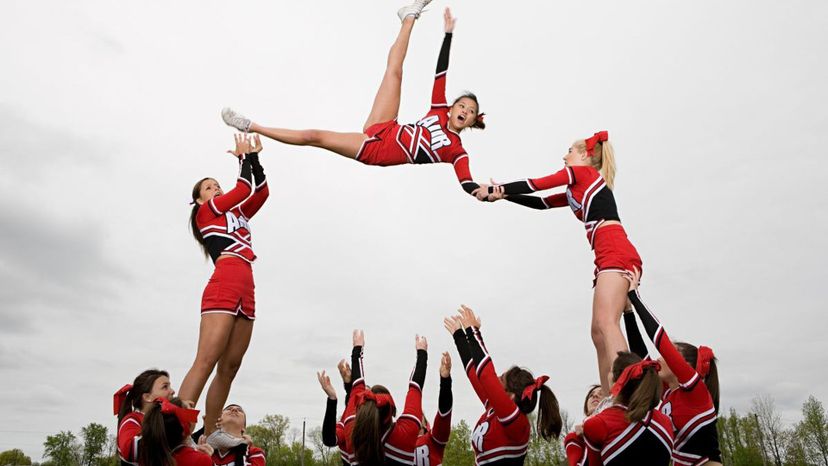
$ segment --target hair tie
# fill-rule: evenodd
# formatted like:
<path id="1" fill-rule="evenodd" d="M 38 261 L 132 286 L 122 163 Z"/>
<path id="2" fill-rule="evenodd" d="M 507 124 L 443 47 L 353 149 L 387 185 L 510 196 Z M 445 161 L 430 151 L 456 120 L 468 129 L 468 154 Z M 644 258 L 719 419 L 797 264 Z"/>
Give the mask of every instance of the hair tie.
<path id="1" fill-rule="evenodd" d="M 705 377 L 709 374 L 711 363 L 715 356 L 712 349 L 706 346 L 699 346 L 697 358 L 696 371 L 701 377 Z"/>
<path id="2" fill-rule="evenodd" d="M 134 386 L 130 384 L 125 384 L 122 388 L 115 392 L 113 399 L 114 403 L 113 411 L 114 415 L 118 415 L 123 404 L 127 397 L 129 392 Z"/>
<path id="3" fill-rule="evenodd" d="M 530 399 L 533 397 L 535 391 L 539 390 L 549 378 L 549 376 L 542 375 L 535 379 L 533 383 L 524 388 L 522 393 L 521 400 L 525 400 Z"/>
<path id="4" fill-rule="evenodd" d="M 638 380 L 642 378 L 646 369 L 652 368 L 656 370 L 656 372 L 660 371 L 661 367 L 657 360 L 644 360 L 631 365 L 625 368 L 621 375 L 616 381 L 611 390 L 612 395 L 617 396 L 630 380 Z"/>
<path id="5" fill-rule="evenodd" d="M 198 420 L 199 411 L 178 406 L 174 404 L 165 398 L 157 398 L 155 402 L 160 403 L 161 414 L 173 414 L 178 420 L 186 436 L 190 435 L 191 431 L 191 424 L 196 423 Z"/>
<path id="6" fill-rule="evenodd" d="M 486 113 L 479 113 L 475 120 L 481 123 L 485 123 L 484 118 L 485 120 Z"/>
<path id="7" fill-rule="evenodd" d="M 372 401 L 376 404 L 378 408 L 382 408 L 386 406 L 390 406 L 395 407 L 393 399 L 390 394 L 377 394 L 369 390 L 361 392 L 356 396 L 356 406 L 359 407 L 363 405 L 367 401 Z"/>
<path id="8" fill-rule="evenodd" d="M 608 141 L 608 133 L 606 130 L 597 132 L 591 137 L 585 140 L 587 156 L 591 157 L 593 156 L 594 148 L 599 142 L 603 142 Z"/>

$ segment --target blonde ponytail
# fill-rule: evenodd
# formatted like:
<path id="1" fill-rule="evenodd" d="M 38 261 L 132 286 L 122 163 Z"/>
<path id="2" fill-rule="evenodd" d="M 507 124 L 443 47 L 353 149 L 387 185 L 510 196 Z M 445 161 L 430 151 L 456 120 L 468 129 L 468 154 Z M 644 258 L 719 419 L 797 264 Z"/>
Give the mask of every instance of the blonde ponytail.
<path id="1" fill-rule="evenodd" d="M 614 179 L 616 171 L 616 166 L 613 147 L 609 141 L 597 143 L 594 150 L 595 156 L 592 157 L 593 166 L 598 169 L 610 189 L 614 189 Z"/>

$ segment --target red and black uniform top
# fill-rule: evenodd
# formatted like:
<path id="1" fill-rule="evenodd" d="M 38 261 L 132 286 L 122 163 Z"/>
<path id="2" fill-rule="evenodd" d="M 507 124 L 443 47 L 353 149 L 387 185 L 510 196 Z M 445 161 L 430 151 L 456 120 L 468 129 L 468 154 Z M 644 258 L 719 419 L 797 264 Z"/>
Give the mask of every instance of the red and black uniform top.
<path id="1" fill-rule="evenodd" d="M 583 428 L 584 432 L 583 436 L 588 449 L 588 461 L 590 465 L 623 466 L 637 466 L 641 465 L 666 466 L 670 465 L 673 442 L 673 437 L 669 418 L 655 409 L 649 411 L 643 419 L 637 422 L 629 422 L 626 418 L 627 408 L 619 404 L 613 404 L 602 411 L 586 419 Z"/>
<path id="2" fill-rule="evenodd" d="M 138 466 L 138 455 L 139 447 L 142 431 L 142 425 L 144 414 L 139 411 L 133 411 L 125 416 L 119 424 L 117 434 L 117 445 L 119 458 L 122 466 L 129 465 Z"/>
<path id="3" fill-rule="evenodd" d="M 348 411 L 350 404 L 350 396 L 353 383 L 349 382 L 344 384 L 346 395 L 345 401 L 346 409 L 338 423 L 336 422 L 337 400 L 328 398 L 322 426 L 322 437 L 324 445 L 330 447 L 338 446 L 343 466 L 349 466 L 353 460 L 354 452 L 350 441 L 356 410 Z M 351 361 L 352 373 L 352 381 L 363 379 L 362 352 L 362 346 L 357 346 L 352 349 Z"/>
<path id="4" fill-rule="evenodd" d="M 453 400 L 451 385 L 451 376 L 447 377 L 441 377 L 438 404 L 438 411 L 430 428 L 427 428 L 426 432 L 418 437 L 416 445 L 414 465 L 418 466 L 441 466 L 443 458 L 444 451 L 449 439 L 451 430 L 451 415 Z"/>
<path id="5" fill-rule="evenodd" d="M 507 183 L 502 185 L 507 200 L 522 205 L 536 209 L 547 209 L 565 206 L 569 205 L 576 217 L 584 223 L 588 240 L 592 246 L 594 232 L 603 221 L 620 221 L 616 203 L 612 190 L 608 186 L 599 171 L 590 166 L 566 166 L 561 170 L 548 176 Z M 566 185 L 566 192 L 543 197 L 530 196 L 525 194 Z"/>
<path id="6" fill-rule="evenodd" d="M 590 464 L 588 460 L 588 451 L 583 436 L 573 431 L 567 434 L 564 440 L 564 446 L 569 466 L 586 466 Z"/>
<path id="7" fill-rule="evenodd" d="M 460 135 L 448 127 L 450 106 L 446 96 L 446 77 L 448 69 L 452 33 L 446 33 L 440 50 L 432 92 L 431 107 L 428 113 L 416 123 L 401 125 L 396 136 L 397 142 L 408 158 L 410 163 L 420 164 L 437 163 L 449 163 L 453 164 L 457 178 L 464 190 L 469 194 L 480 186 L 473 181 L 470 171 L 468 155 L 462 145 Z"/>
<path id="8" fill-rule="evenodd" d="M 257 447 L 250 445 L 243 457 L 243 466 L 266 466 L 266 458 L 263 450 Z M 213 466 L 234 466 L 238 453 L 235 448 L 228 450 L 222 454 L 217 448 L 212 455 L 212 462 Z"/>
<path id="9" fill-rule="evenodd" d="M 454 332 L 453 337 L 466 372 L 474 390 L 483 404 L 485 410 L 475 425 L 471 440 L 476 465 L 509 466 L 523 466 L 527 451 L 531 428 L 526 414 L 520 411 L 499 380 L 478 328 L 472 327 L 464 331 L 460 330 Z"/>
<path id="10" fill-rule="evenodd" d="M 213 462 L 211 456 L 185 445 L 180 445 L 172 450 L 172 455 L 176 466 L 213 466 Z"/>
<path id="11" fill-rule="evenodd" d="M 664 360 L 677 379 L 680 386 L 672 389 L 668 388 L 664 391 L 660 408 L 661 412 L 668 416 L 671 422 L 675 437 L 673 456 L 675 463 L 684 466 L 700 465 L 710 461 L 721 462 L 721 454 L 718 442 L 717 413 L 711 396 L 700 374 L 689 364 L 675 347 L 661 324 L 655 316 L 645 305 L 636 290 L 628 292 L 628 296 L 646 331 Z M 633 330 L 627 327 L 628 333 Z"/>
<path id="12" fill-rule="evenodd" d="M 221 255 L 232 255 L 252 263 L 256 258 L 253 251 L 249 221 L 259 210 L 270 194 L 263 169 L 259 162 L 258 153 L 249 153 L 238 158 L 240 166 L 236 186 L 231 190 L 206 202 L 200 206 L 196 215 L 196 223 L 204 239 L 206 247 L 214 263 Z"/>

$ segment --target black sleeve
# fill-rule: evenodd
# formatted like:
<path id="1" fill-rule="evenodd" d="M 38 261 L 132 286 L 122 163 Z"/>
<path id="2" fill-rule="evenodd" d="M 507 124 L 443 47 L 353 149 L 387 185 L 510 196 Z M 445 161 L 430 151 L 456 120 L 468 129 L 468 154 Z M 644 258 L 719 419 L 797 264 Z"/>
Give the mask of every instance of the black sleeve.
<path id="1" fill-rule="evenodd" d="M 352 386 L 352 382 L 348 382 L 343 384 L 346 395 L 345 400 L 345 406 L 347 406 L 350 396 Z"/>
<path id="2" fill-rule="evenodd" d="M 471 181 L 464 181 L 461 185 L 464 190 L 465 191 L 469 194 L 472 194 L 473 191 L 479 188 L 479 184 L 475 182 Z"/>
<path id="3" fill-rule="evenodd" d="M 646 331 L 652 341 L 656 343 L 656 335 L 660 326 L 658 322 L 642 302 L 636 290 L 632 290 L 628 292 L 628 296 Z"/>
<path id="4" fill-rule="evenodd" d="M 362 370 L 362 355 L 363 346 L 354 346 L 352 350 L 351 359 L 351 366 L 352 374 L 351 379 L 353 383 L 363 377 Z"/>
<path id="5" fill-rule="evenodd" d="M 324 446 L 333 447 L 337 445 L 336 432 L 336 420 L 337 400 L 333 399 L 327 398 L 327 404 L 322 427 L 322 438 Z"/>
<path id="6" fill-rule="evenodd" d="M 442 43 L 438 59 L 436 70 L 436 75 L 447 71 L 449 64 L 449 59 L 452 36 L 452 33 L 445 33 L 444 39 Z"/>
<path id="7" fill-rule="evenodd" d="M 482 340 L 482 336 L 477 328 L 471 327 L 466 330 L 466 337 L 470 351 L 471 357 L 477 367 L 485 359 L 486 353 L 480 343 Z"/>
<path id="8" fill-rule="evenodd" d="M 453 402 L 452 388 L 452 380 L 450 376 L 449 377 L 440 377 L 440 387 L 438 403 L 438 409 L 441 414 L 447 413 L 451 410 Z"/>
<path id="9" fill-rule="evenodd" d="M 251 163 L 247 155 L 240 159 L 240 171 L 238 177 L 247 180 L 253 186 L 252 172 Z"/>
<path id="10" fill-rule="evenodd" d="M 511 202 L 531 208 L 541 210 L 545 210 L 550 208 L 544 203 L 543 198 L 535 196 L 520 194 L 509 194 L 505 199 Z"/>
<path id="11" fill-rule="evenodd" d="M 453 332 L 453 337 L 465 372 L 471 360 L 471 354 L 466 336 L 462 329 Z"/>
<path id="12" fill-rule="evenodd" d="M 421 390 L 423 389 L 426 375 L 427 365 L 427 350 L 417 350 L 417 357 L 414 371 L 412 375 L 411 380 L 417 384 L 418 384 Z"/>
<path id="13" fill-rule="evenodd" d="M 630 351 L 641 357 L 642 359 L 648 357 L 648 352 L 646 345 L 638 328 L 634 312 L 624 312 L 623 317 Z"/>
<path id="14" fill-rule="evenodd" d="M 502 185 L 505 195 L 522 194 L 527 194 L 531 193 L 535 191 L 527 181 L 523 180 L 507 183 Z M 494 186 L 489 186 L 489 194 L 493 193 Z"/>
<path id="15" fill-rule="evenodd" d="M 247 155 L 246 158 L 250 161 L 254 184 L 257 187 L 263 184 L 266 180 L 265 174 L 263 168 L 260 163 L 259 158 L 259 153 L 254 152 Z"/>

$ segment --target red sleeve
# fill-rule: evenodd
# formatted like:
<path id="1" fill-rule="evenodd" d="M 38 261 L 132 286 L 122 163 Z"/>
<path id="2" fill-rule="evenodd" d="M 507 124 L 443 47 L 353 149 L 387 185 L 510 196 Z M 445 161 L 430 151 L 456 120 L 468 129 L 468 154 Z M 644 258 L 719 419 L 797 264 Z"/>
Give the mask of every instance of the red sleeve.
<path id="1" fill-rule="evenodd" d="M 415 383 L 410 382 L 408 392 L 406 398 L 403 412 L 398 419 L 396 423 L 395 431 L 400 430 L 408 434 L 416 441 L 417 435 L 421 427 L 421 419 L 423 418 L 422 405 L 422 394 L 420 388 Z"/>
<path id="2" fill-rule="evenodd" d="M 454 160 L 453 164 L 456 175 L 458 180 L 461 184 L 465 182 L 474 181 L 470 172 L 469 161 L 468 155 L 465 153 L 463 153 Z"/>
<path id="3" fill-rule="evenodd" d="M 446 95 L 446 75 L 447 71 L 442 71 L 444 72 L 436 74 L 433 86 L 431 102 L 431 107 L 448 107 Z"/>
<path id="4" fill-rule="evenodd" d="M 584 432 L 583 436 L 588 453 L 588 459 L 589 465 L 599 465 L 603 464 L 601 457 L 600 452 L 603 447 L 606 440 L 607 432 L 607 428 L 603 420 L 598 416 L 592 416 L 585 421 L 583 427 Z"/>
<path id="5" fill-rule="evenodd" d="M 214 216 L 218 216 L 232 209 L 246 200 L 253 193 L 253 187 L 250 163 L 244 156 L 240 160 L 240 167 L 236 185 L 233 189 L 219 196 L 213 198 L 205 204 L 209 207 Z M 200 209 L 198 215 L 201 216 L 204 209 Z"/>
<path id="6" fill-rule="evenodd" d="M 250 466 L 266 466 L 266 459 L 263 450 L 254 446 L 251 446 L 248 452 L 247 461 Z"/>
<path id="7" fill-rule="evenodd" d="M 141 435 L 142 426 L 133 414 L 128 414 L 122 421 L 117 434 L 118 454 L 124 461 L 132 463 L 137 463 L 138 449 L 138 445 Z"/>
<path id="8" fill-rule="evenodd" d="M 349 422 L 352 422 L 356 412 L 356 399 L 358 394 L 366 390 L 364 379 L 360 378 L 353 386 L 347 406 L 340 420 L 336 426 L 336 434 L 337 444 L 342 448 L 347 441 L 348 433 L 346 426 Z"/>
<path id="9" fill-rule="evenodd" d="M 567 197 L 565 193 L 558 193 L 543 198 L 543 203 L 549 208 L 554 208 L 567 206 L 569 205 Z"/>
<path id="10" fill-rule="evenodd" d="M 527 182 L 529 184 L 533 191 L 538 191 L 547 190 L 556 187 L 570 185 L 575 183 L 575 179 L 574 172 L 571 167 L 564 167 L 563 169 L 553 174 L 544 177 L 528 179 Z"/>
<path id="11" fill-rule="evenodd" d="M 449 439 L 451 430 L 451 410 L 446 414 L 438 412 L 435 416 L 432 427 L 432 440 L 442 447 L 445 447 Z"/>
<path id="12" fill-rule="evenodd" d="M 258 212 L 269 196 L 269 189 L 267 184 L 265 181 L 261 186 L 257 187 L 252 195 L 240 206 L 240 211 L 246 218 L 250 219 Z"/>
<path id="13" fill-rule="evenodd" d="M 518 407 L 506 392 L 497 375 L 479 332 L 476 328 L 473 333 L 478 340 L 479 347 L 484 351 L 485 355 L 478 364 L 476 370 L 480 385 L 488 401 L 490 407 L 493 408 L 499 422 L 505 426 L 509 424 L 519 417 L 520 411 Z"/>
<path id="14" fill-rule="evenodd" d="M 565 450 L 569 466 L 584 466 L 586 454 L 586 447 L 583 438 L 574 432 L 570 432 L 565 437 L 564 442 Z"/>

